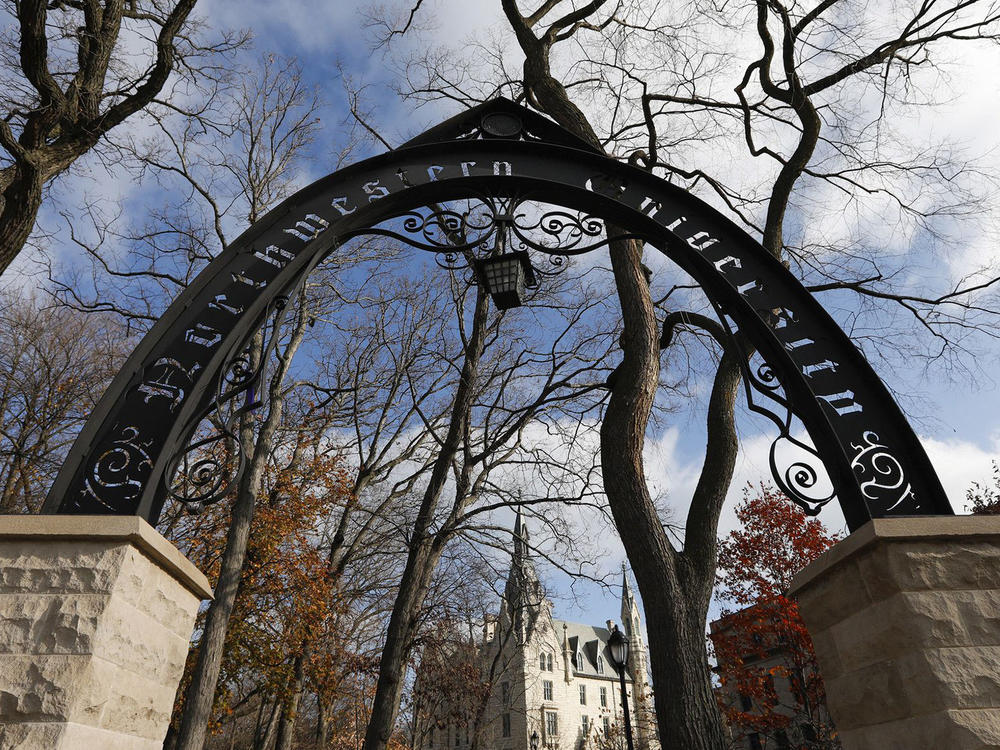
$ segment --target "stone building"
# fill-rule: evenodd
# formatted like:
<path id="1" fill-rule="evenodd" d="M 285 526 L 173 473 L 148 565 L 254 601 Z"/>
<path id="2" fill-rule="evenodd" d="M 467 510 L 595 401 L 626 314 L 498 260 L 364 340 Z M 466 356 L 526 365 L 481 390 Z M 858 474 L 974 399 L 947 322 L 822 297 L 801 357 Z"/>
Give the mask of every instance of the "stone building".
<path id="1" fill-rule="evenodd" d="M 781 625 L 785 611 L 779 607 L 756 605 L 711 621 L 709 635 L 715 647 L 718 674 L 728 673 L 733 676 L 717 689 L 720 702 L 725 708 L 726 726 L 733 750 L 758 750 L 797 747 L 822 748 L 840 748 L 834 725 L 827 708 L 818 670 L 806 647 Z M 758 691 L 765 687 L 766 703 L 741 691 L 737 671 L 746 674 Z"/>
<path id="2" fill-rule="evenodd" d="M 527 546 L 528 533 L 519 511 L 515 526 L 512 562 L 498 616 L 487 618 L 476 651 L 485 688 L 481 713 L 457 724 L 452 718 L 424 717 L 415 733 L 414 747 L 424 750 L 530 750 L 534 733 L 540 750 L 625 750 L 620 682 L 608 649 L 608 639 L 615 624 L 609 619 L 604 625 L 574 623 L 554 618 L 552 604 L 545 596 Z M 659 750 L 647 672 L 648 657 L 642 634 L 638 604 L 623 567 L 621 621 L 630 641 L 630 654 L 626 677 L 626 689 L 636 750 Z"/>

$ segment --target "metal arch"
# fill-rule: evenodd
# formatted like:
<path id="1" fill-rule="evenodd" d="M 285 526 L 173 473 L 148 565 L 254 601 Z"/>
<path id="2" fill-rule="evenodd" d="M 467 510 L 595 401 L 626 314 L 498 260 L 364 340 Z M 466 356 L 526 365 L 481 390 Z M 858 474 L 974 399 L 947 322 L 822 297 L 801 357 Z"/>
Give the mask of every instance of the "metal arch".
<path id="1" fill-rule="evenodd" d="M 456 124 L 434 128 L 410 146 L 352 165 L 320 180 L 291 197 L 250 228 L 207 267 L 177 299 L 137 347 L 82 430 L 48 496 L 42 512 L 138 514 L 155 524 L 167 495 L 175 460 L 200 420 L 226 390 L 229 398 L 253 391 L 253 367 L 232 370 L 249 338 L 317 263 L 348 238 L 419 206 L 482 195 L 533 199 L 588 212 L 646 239 L 699 282 L 730 330 L 738 329 L 765 360 L 757 372 L 744 368 L 747 391 L 763 392 L 788 411 L 781 420 L 765 410 L 786 432 L 793 412 L 805 426 L 825 467 L 851 531 L 875 516 L 953 514 L 947 497 L 923 449 L 891 395 L 851 341 L 789 271 L 740 228 L 705 203 L 661 179 L 590 150 L 575 148 L 569 133 L 561 142 L 550 135 L 557 126 L 504 100 L 479 107 Z M 796 501 L 814 513 L 826 499 L 810 498 L 807 491 L 817 483 L 817 470 L 805 460 L 780 471 L 771 457 L 775 479 Z M 504 132 L 511 120 L 489 121 L 498 112 L 509 118 L 523 112 L 520 132 Z"/>

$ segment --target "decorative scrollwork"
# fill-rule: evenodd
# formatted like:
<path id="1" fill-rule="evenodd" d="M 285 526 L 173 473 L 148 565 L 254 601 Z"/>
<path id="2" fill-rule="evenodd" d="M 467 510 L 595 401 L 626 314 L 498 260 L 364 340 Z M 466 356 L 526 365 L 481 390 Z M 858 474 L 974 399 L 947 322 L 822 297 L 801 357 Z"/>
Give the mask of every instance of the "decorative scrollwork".
<path id="1" fill-rule="evenodd" d="M 757 377 L 754 380 L 755 385 L 760 387 L 769 391 L 775 391 L 782 386 L 771 366 L 765 362 L 757 367 L 755 372 Z"/>
<path id="2" fill-rule="evenodd" d="M 590 215 L 570 212 L 563 209 L 551 209 L 533 217 L 526 211 L 518 212 L 511 223 L 511 230 L 521 244 L 547 254 L 565 256 L 582 254 L 606 245 L 610 240 L 605 236 L 606 226 L 602 219 Z"/>
<path id="3" fill-rule="evenodd" d="M 245 469 L 246 452 L 240 437 L 239 427 L 242 416 L 259 408 L 262 404 L 258 397 L 258 391 L 265 378 L 266 366 L 278 341 L 287 308 L 288 297 L 280 294 L 265 311 L 261 328 L 262 340 L 256 341 L 254 336 L 233 352 L 220 370 L 214 397 L 197 421 L 202 427 L 188 444 L 171 459 L 169 497 L 182 504 L 189 512 L 196 513 L 232 493 Z M 244 402 L 237 403 L 241 395 Z"/>
<path id="4" fill-rule="evenodd" d="M 890 511 L 909 498 L 913 497 L 913 490 L 898 459 L 880 441 L 879 435 L 872 431 L 864 431 L 861 443 L 851 443 L 851 448 L 857 452 L 852 459 L 851 465 L 861 481 L 860 488 L 864 497 L 886 505 L 885 510 Z"/>
<path id="5" fill-rule="evenodd" d="M 98 457 L 85 480 L 85 492 L 96 501 L 114 512 L 118 512 L 117 504 L 125 505 L 134 501 L 141 495 L 144 485 L 143 481 L 152 469 L 152 460 L 148 450 L 152 441 L 143 441 L 138 427 L 130 425 L 123 428 L 107 450 Z"/>
<path id="6" fill-rule="evenodd" d="M 533 264 L 534 269 L 543 276 L 561 272 L 567 265 L 564 258 L 586 253 L 604 246 L 617 239 L 633 239 L 639 235 L 623 234 L 608 238 L 605 220 L 592 215 L 521 198 L 499 198 L 481 197 L 468 201 L 462 210 L 452 206 L 431 206 L 399 215 L 365 232 L 391 238 L 415 248 L 435 253 L 436 263 L 443 268 L 453 270 L 470 267 L 475 260 L 509 251 L 534 251 L 547 256 L 548 262 L 543 265 Z"/>
<path id="7" fill-rule="evenodd" d="M 837 496 L 828 477 L 822 459 L 814 448 L 788 434 L 782 434 L 772 442 L 769 453 L 769 462 L 772 475 L 780 489 L 809 515 L 817 515 L 823 507 Z"/>
<path id="8" fill-rule="evenodd" d="M 773 480 L 782 492 L 809 515 L 817 515 L 823 507 L 837 496 L 820 455 L 813 447 L 793 436 L 794 413 L 778 376 L 771 365 L 756 352 L 748 350 L 734 324 L 717 305 L 717 316 L 726 332 L 730 346 L 740 352 L 739 362 L 747 405 L 751 411 L 767 418 L 778 428 L 778 434 L 769 447 L 769 466 Z"/>

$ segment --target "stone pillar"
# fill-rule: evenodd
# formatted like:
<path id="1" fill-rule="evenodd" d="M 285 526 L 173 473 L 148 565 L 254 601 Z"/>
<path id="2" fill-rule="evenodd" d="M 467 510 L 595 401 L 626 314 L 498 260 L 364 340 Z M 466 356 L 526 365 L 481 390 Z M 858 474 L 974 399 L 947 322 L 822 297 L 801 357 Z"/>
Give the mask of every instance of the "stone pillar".
<path id="1" fill-rule="evenodd" d="M 0 746 L 6 750 L 161 750 L 199 603 L 212 595 L 207 579 L 184 556 L 141 518 L 133 516 L 0 516 Z"/>
<path id="2" fill-rule="evenodd" d="M 814 641 L 817 660 L 825 680 L 829 709 L 846 750 L 965 750 L 1000 747 L 1000 516 L 882 518 L 869 523 L 827 551 L 795 577 L 791 589 Z"/>

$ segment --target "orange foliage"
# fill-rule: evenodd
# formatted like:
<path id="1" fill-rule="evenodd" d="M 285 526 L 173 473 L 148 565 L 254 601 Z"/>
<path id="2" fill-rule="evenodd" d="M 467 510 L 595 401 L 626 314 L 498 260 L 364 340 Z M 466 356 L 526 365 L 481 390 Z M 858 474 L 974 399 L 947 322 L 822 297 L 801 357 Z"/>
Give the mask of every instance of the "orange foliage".
<path id="1" fill-rule="evenodd" d="M 280 700 L 289 697 L 294 659 L 308 642 L 307 663 L 308 681 L 322 686 L 325 692 L 338 689 L 341 675 L 355 665 L 344 665 L 353 656 L 342 651 L 338 639 L 321 637 L 333 626 L 344 605 L 328 567 L 327 558 L 321 545 L 323 525 L 334 512 L 350 500 L 351 478 L 339 459 L 316 455 L 289 468 L 269 471 L 264 486 L 268 489 L 258 500 L 250 531 L 246 561 L 227 635 L 212 727 L 217 730 L 249 691 Z M 188 556 L 215 584 L 229 524 L 228 502 L 211 505 L 202 515 L 180 517 L 169 533 Z M 192 650 L 173 716 L 177 717 L 197 651 Z"/>
<path id="2" fill-rule="evenodd" d="M 794 575 L 838 540 L 818 520 L 810 519 L 773 487 L 761 485 L 755 494 L 745 489 L 744 500 L 735 513 L 743 525 L 719 543 L 719 598 L 742 607 L 737 611 L 724 611 L 724 616 L 712 626 L 711 640 L 718 663 L 720 706 L 730 726 L 743 733 L 769 736 L 810 735 L 809 743 L 789 746 L 817 748 L 838 747 L 836 734 L 825 708 L 825 688 L 816 663 L 812 642 L 799 613 L 798 604 L 784 595 Z"/>

